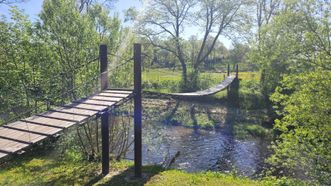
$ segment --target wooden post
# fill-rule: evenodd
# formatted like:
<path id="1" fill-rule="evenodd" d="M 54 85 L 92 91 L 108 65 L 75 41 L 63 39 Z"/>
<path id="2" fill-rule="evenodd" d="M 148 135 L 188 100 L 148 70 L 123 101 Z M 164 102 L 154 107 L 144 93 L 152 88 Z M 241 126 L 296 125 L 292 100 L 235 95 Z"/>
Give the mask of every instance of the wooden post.
<path id="1" fill-rule="evenodd" d="M 101 123 L 102 153 L 102 174 L 105 175 L 109 173 L 109 113 L 107 108 L 106 110 L 102 111 L 101 116 Z M 108 88 L 108 70 L 107 49 L 107 45 L 100 45 L 99 51 L 100 67 L 100 75 L 101 73 L 100 79 L 100 83 L 101 91 L 102 91 Z"/>
<path id="2" fill-rule="evenodd" d="M 238 71 L 239 73 L 238 69 L 238 65 L 237 63 L 235 67 L 236 75 L 236 79 L 238 79 Z"/>
<path id="3" fill-rule="evenodd" d="M 102 144 L 102 173 L 103 175 L 107 175 L 109 172 L 109 114 L 108 110 L 104 111 L 103 111 L 101 115 L 101 126 Z"/>
<path id="4" fill-rule="evenodd" d="M 134 161 L 135 177 L 141 178 L 142 174 L 141 172 L 142 166 L 142 113 L 141 86 L 141 44 L 134 44 Z"/>
<path id="5" fill-rule="evenodd" d="M 231 75 L 230 74 L 230 64 L 228 64 L 227 67 L 227 76 Z M 229 85 L 227 88 L 227 94 L 229 98 L 230 87 Z"/>
<path id="6" fill-rule="evenodd" d="M 107 45 L 101 44 L 99 50 L 100 68 L 100 75 L 101 73 L 100 79 L 101 87 L 101 91 L 104 90 L 108 89 L 108 68 L 107 51 Z"/>
<path id="7" fill-rule="evenodd" d="M 227 76 L 231 75 L 230 74 L 230 64 L 228 64 L 227 67 Z"/>

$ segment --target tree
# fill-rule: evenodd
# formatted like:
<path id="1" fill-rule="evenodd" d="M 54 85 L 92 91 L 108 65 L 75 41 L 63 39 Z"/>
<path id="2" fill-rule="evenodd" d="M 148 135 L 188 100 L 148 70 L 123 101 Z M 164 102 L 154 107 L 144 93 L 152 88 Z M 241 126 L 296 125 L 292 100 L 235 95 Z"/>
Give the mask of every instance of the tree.
<path id="1" fill-rule="evenodd" d="M 239 43 L 235 43 L 237 44 L 234 44 L 234 48 L 230 50 L 228 60 L 229 58 L 229 63 L 235 64 L 239 64 L 241 70 L 252 70 L 254 69 L 254 65 L 250 63 L 248 59 L 247 60 L 247 56 L 250 51 L 250 47 L 247 45 Z"/>
<path id="2" fill-rule="evenodd" d="M 275 129 L 282 132 L 272 147 L 275 153 L 269 158 L 269 162 L 273 164 L 276 168 L 286 168 L 287 175 L 294 176 L 298 169 L 311 180 L 316 180 L 322 185 L 327 185 L 331 180 L 331 158 L 330 154 L 331 142 L 331 123 L 330 125 L 331 117 L 330 111 L 331 105 L 331 72 L 320 69 L 312 72 L 307 72 L 297 75 L 291 75 L 284 77 L 280 87 L 277 88 L 275 93 L 271 97 L 273 101 L 279 105 L 278 113 L 283 117 L 275 122 Z"/>
<path id="3" fill-rule="evenodd" d="M 313 180 L 317 180 L 323 185 L 330 183 L 330 169 L 331 161 L 329 153 L 330 149 L 330 109 L 331 97 L 330 92 L 331 86 L 330 71 L 331 49 L 330 40 L 331 36 L 330 27 L 330 3 L 321 0 L 313 1 L 296 0 L 283 2 L 279 14 L 275 15 L 269 23 L 261 27 L 261 36 L 253 51 L 253 60 L 258 62 L 263 73 L 261 77 L 261 84 L 262 90 L 265 96 L 273 101 L 270 108 L 276 109 L 276 118 L 274 129 L 279 132 L 276 137 L 276 141 L 273 146 L 274 153 L 268 160 L 274 167 L 287 170 L 286 174 L 293 177 L 295 170 L 299 170 Z"/>
<path id="4" fill-rule="evenodd" d="M 76 0 L 77 7 L 80 13 L 85 12 L 83 11 L 89 12 L 90 9 L 93 5 L 98 4 L 102 4 L 103 6 L 107 6 L 107 7 L 111 6 L 114 0 L 101 0 L 103 1 L 99 0 Z"/>
<path id="5" fill-rule="evenodd" d="M 178 0 L 160 1 L 162 0 L 154 0 L 149 3 L 146 13 L 140 21 L 139 33 L 149 39 L 149 40 L 154 46 L 170 52 L 176 56 L 181 66 L 183 88 L 188 90 L 188 81 L 187 64 L 191 55 L 188 54 L 184 49 L 184 44 L 183 33 L 187 25 L 192 24 L 198 25 L 200 27 L 204 29 L 203 39 L 198 51 L 199 51 L 192 65 L 193 68 L 192 73 L 191 84 L 195 84 L 194 77 L 196 77 L 201 64 L 213 50 L 220 35 L 225 34 L 225 32 L 242 25 L 245 16 L 248 17 L 245 13 L 243 9 L 245 5 L 249 5 L 249 1 L 242 0 L 238 1 L 218 1 L 210 0 L 200 1 Z M 207 46 L 208 41 L 212 38 L 211 45 Z"/>
<path id="6" fill-rule="evenodd" d="M 280 0 L 257 0 L 256 3 L 256 12 L 257 30 L 258 36 L 257 38 L 259 42 L 261 35 L 261 27 L 264 25 L 268 25 L 272 18 L 272 17 L 276 15 L 279 10 L 282 1 Z"/>
<path id="7" fill-rule="evenodd" d="M 59 1 L 47 0 L 43 2 L 43 9 L 40 15 L 41 21 L 40 25 L 43 32 L 43 37 L 46 43 L 54 50 L 52 63 L 58 67 L 57 76 L 62 73 L 65 79 L 63 88 L 65 88 L 64 92 L 69 92 L 66 97 L 76 99 L 77 95 L 74 87 L 78 87 L 77 83 L 82 83 L 77 81 L 77 76 L 81 74 L 82 67 L 86 65 L 90 60 L 96 57 L 97 53 L 98 45 L 97 32 L 94 30 L 92 22 L 87 15 L 80 13 L 76 6 L 76 0 L 63 0 Z"/>
<path id="8" fill-rule="evenodd" d="M 330 41 L 329 20 L 327 10 L 329 5 L 324 3 L 323 1 L 307 2 L 303 1 L 292 1 L 294 2 L 284 4 L 284 7 L 278 15 L 274 17 L 273 21 L 266 25 L 261 30 L 261 39 L 253 51 L 251 61 L 255 61 L 260 65 L 262 72 L 261 79 L 262 91 L 267 100 L 279 84 L 284 74 L 296 73 L 315 69 L 317 68 L 330 69 L 330 64 L 326 62 L 330 60 L 330 47 L 327 43 Z"/>
<path id="9" fill-rule="evenodd" d="M 241 0 L 237 1 L 221 1 L 207 0 L 205 1 L 201 1 L 200 5 L 202 8 L 198 14 L 198 24 L 204 28 L 204 34 L 201 46 L 197 57 L 194 65 L 194 69 L 198 69 L 200 64 L 206 59 L 213 50 L 220 36 L 228 34 L 227 32 L 232 32 L 233 35 L 235 31 L 239 32 L 243 25 L 247 25 L 247 18 L 249 18 L 249 14 L 243 9 L 248 6 L 251 5 L 250 1 Z M 208 40 L 211 40 L 211 45 L 207 46 Z"/>
<path id="10" fill-rule="evenodd" d="M 148 38 L 151 43 L 156 47 L 166 50 L 176 56 L 181 65 L 182 71 L 182 80 L 185 89 L 188 83 L 187 76 L 187 68 L 185 56 L 183 49 L 182 37 L 181 35 L 183 31 L 185 22 L 186 22 L 190 12 L 189 13 L 190 9 L 194 6 L 195 2 L 188 0 L 175 0 L 169 1 L 155 0 L 150 3 L 142 21 L 142 23 L 139 32 L 142 35 Z M 161 37 L 163 36 L 168 39 L 161 42 L 156 40 Z"/>

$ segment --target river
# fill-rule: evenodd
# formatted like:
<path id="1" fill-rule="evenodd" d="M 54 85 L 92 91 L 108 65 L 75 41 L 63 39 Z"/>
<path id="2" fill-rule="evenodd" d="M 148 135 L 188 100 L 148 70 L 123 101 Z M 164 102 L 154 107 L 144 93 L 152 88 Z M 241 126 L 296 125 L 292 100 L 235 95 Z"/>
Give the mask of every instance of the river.
<path id="1" fill-rule="evenodd" d="M 170 168 L 180 169 L 192 172 L 213 170 L 211 171 L 219 171 L 227 173 L 232 172 L 243 176 L 254 177 L 258 177 L 265 165 L 264 160 L 267 154 L 267 146 L 269 142 L 262 138 L 257 137 L 237 138 L 233 132 L 233 124 L 237 121 L 241 114 L 240 109 L 230 107 L 225 103 L 213 103 L 185 101 L 180 101 L 165 99 L 144 99 L 143 124 L 143 164 L 161 164 L 170 160 L 177 154 L 178 156 L 172 164 Z M 133 153 L 132 148 L 127 154 L 127 158 L 132 159 Z"/>

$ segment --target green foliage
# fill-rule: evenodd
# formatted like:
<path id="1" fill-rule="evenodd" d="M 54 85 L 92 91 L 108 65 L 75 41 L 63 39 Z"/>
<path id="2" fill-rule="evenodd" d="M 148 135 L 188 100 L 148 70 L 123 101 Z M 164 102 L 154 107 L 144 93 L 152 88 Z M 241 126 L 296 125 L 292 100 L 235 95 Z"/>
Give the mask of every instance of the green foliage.
<path id="1" fill-rule="evenodd" d="M 50 83 L 49 68 L 48 70 L 49 65 L 44 59 L 49 56 L 49 51 L 41 41 L 36 34 L 36 28 L 21 11 L 14 7 L 11 10 L 11 22 L 7 22 L 3 17 L 0 21 L 0 38 L 1 42 L 0 53 L 0 70 L 1 74 L 0 81 L 0 114 L 4 114 L 8 117 L 14 116 L 21 113 L 25 109 L 29 109 L 40 106 L 40 102 L 44 102 L 47 98 L 45 95 L 49 94 Z M 37 112 L 38 108 L 34 108 Z"/>
<path id="2" fill-rule="evenodd" d="M 251 55 L 251 60 L 258 63 L 262 71 L 261 83 L 262 87 L 262 92 L 266 97 L 270 96 L 278 85 L 283 76 L 287 74 L 302 72 L 320 67 L 326 69 L 330 69 L 330 47 L 326 44 L 328 41 L 331 33 L 327 31 L 329 27 L 329 17 L 328 9 L 330 8 L 330 4 L 319 1 L 310 1 L 297 0 L 293 1 L 284 1 L 284 8 L 278 15 L 274 17 L 273 21 L 261 29 L 261 37 Z"/>
<path id="3" fill-rule="evenodd" d="M 272 97 L 272 100 L 278 103 L 278 113 L 284 117 L 276 121 L 275 125 L 275 129 L 281 132 L 281 134 L 273 147 L 275 154 L 269 159 L 271 163 L 277 166 L 295 170 L 298 169 L 303 171 L 311 180 L 317 180 L 323 184 L 330 183 L 331 161 L 330 151 L 331 143 L 330 133 L 331 131 L 331 117 L 330 113 L 331 103 L 331 75 L 330 71 L 317 70 L 317 71 L 303 74 L 286 76 L 282 82 L 282 86 L 278 87 Z"/>
<path id="4" fill-rule="evenodd" d="M 85 82 L 88 77 L 94 77 L 98 69 L 96 64 L 89 66 L 86 65 L 90 60 L 97 57 L 98 35 L 96 31 L 93 27 L 93 23 L 88 15 L 84 14 L 80 14 L 79 10 L 76 7 L 76 0 L 67 0 L 55 1 L 49 0 L 43 2 L 43 9 L 40 15 L 41 20 L 40 27 L 43 33 L 43 39 L 53 51 L 54 50 L 52 63 L 59 69 L 55 71 L 57 77 L 61 72 L 64 78 L 62 87 L 64 87 L 64 92 L 69 92 L 64 97 L 76 99 L 76 98 L 81 96 L 81 90 L 76 91 L 75 88 L 82 86 L 84 80 Z"/>
<path id="5" fill-rule="evenodd" d="M 274 153 L 269 160 L 274 166 L 278 170 L 286 169 L 281 172 L 291 176 L 298 176 L 296 170 L 300 170 L 311 180 L 316 180 L 323 184 L 330 183 L 330 156 L 328 152 L 330 151 L 330 84 L 330 45 L 328 44 L 330 40 L 330 34 L 329 30 L 330 24 L 330 4 L 323 1 L 313 1 L 295 0 L 293 1 L 283 1 L 278 14 L 274 16 L 270 23 L 261 28 L 259 40 L 255 48 L 251 54 L 251 59 L 257 62 L 260 66 L 262 72 L 261 77 L 261 83 L 262 93 L 268 101 L 270 95 L 273 102 L 273 107 L 276 111 L 279 119 L 275 121 L 275 130 L 279 136 L 273 146 Z M 266 103 L 271 106 L 271 101 Z"/>
<path id="6" fill-rule="evenodd" d="M 33 23 L 29 19 L 23 12 L 14 7 L 11 10 L 11 17 L 8 21 L 4 16 L 0 20 L 0 70 L 1 74 L 0 79 L 0 114 L 1 120 L 7 121 L 12 119 L 16 116 L 23 117 L 49 109 L 53 105 L 58 105 L 90 94 L 94 92 L 98 84 L 99 72 L 97 59 L 98 55 L 98 46 L 101 42 L 113 47 L 109 48 L 110 53 L 117 51 L 121 38 L 127 34 L 122 32 L 120 22 L 118 16 L 109 17 L 109 11 L 94 2 L 87 12 L 80 12 L 77 7 L 75 0 L 64 0 L 58 1 L 48 0 L 43 2 L 43 9 L 39 15 L 40 19 Z M 121 82 L 128 82 L 122 79 Z"/>

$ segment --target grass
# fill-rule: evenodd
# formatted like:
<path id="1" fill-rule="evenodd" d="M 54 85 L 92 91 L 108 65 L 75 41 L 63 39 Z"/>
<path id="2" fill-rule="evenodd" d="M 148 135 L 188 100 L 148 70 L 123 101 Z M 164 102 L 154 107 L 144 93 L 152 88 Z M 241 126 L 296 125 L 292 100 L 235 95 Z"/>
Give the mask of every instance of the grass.
<path id="1" fill-rule="evenodd" d="M 240 109 L 247 110 L 263 110 L 265 107 L 259 85 L 260 76 L 260 72 L 239 72 L 240 85 L 239 88 L 239 99 Z M 155 69 L 143 72 L 143 80 L 145 88 L 150 91 L 166 93 L 179 91 L 181 76 L 181 71 L 173 71 L 166 69 Z M 266 134 L 264 128 L 254 123 L 261 123 L 261 121 L 254 121 L 252 125 L 245 125 L 241 124 L 237 126 L 236 131 L 239 137 L 240 138 L 251 135 L 254 136 L 262 136 Z M 199 77 L 200 79 L 200 87 L 207 88 L 215 85 L 222 81 L 226 73 L 206 72 L 202 72 Z M 194 123 L 188 113 L 190 113 L 190 109 L 184 106 L 180 106 L 176 112 L 176 113 L 170 122 L 174 124 L 182 124 L 189 127 L 193 127 Z M 216 123 L 208 118 L 206 114 L 196 114 L 195 118 L 200 128 L 206 129 L 210 129 L 214 128 Z M 214 95 L 203 98 L 205 102 L 218 102 L 227 97 L 227 91 L 222 91 Z M 198 108 L 199 111 L 204 108 Z M 247 121 L 243 122 L 247 124 Z M 252 123 L 250 120 L 248 123 Z"/>
<path id="2" fill-rule="evenodd" d="M 240 186 L 259 185 L 304 185 L 304 184 L 296 180 L 269 178 L 262 180 L 252 180 L 248 178 L 236 177 L 235 175 L 225 174 L 217 172 L 209 172 L 190 173 L 179 170 L 167 170 L 157 165 L 149 165 L 143 166 L 143 172 L 144 178 L 136 180 L 134 179 L 130 179 L 133 175 L 133 162 L 124 160 L 110 163 L 110 174 L 104 177 L 100 176 L 100 172 L 101 168 L 100 163 L 94 162 L 78 161 L 76 162 L 68 161 L 58 158 L 58 154 L 51 151 L 47 154 L 37 153 L 33 155 L 29 154 L 26 154 L 1 166 L 0 173 L 0 185 L 8 185 L 12 186 L 19 185 L 117 185 L 123 186 L 128 185 L 148 185 L 152 186 L 163 185 L 216 185 L 220 186 L 225 185 L 236 185 Z"/>
<path id="3" fill-rule="evenodd" d="M 63 148 L 72 149 L 72 146 L 62 147 L 60 141 L 53 143 L 49 143 L 39 146 L 28 152 L 22 155 L 17 155 L 10 160 L 2 163 L 0 161 L 0 185 L 8 185 L 12 186 L 21 185 L 117 185 L 152 185 L 221 185 L 236 185 L 240 186 L 253 185 L 305 185 L 295 180 L 270 178 L 266 178 L 262 180 L 253 180 L 248 178 L 236 176 L 234 173 L 229 174 L 207 171 L 208 172 L 189 173 L 184 171 L 178 170 L 165 169 L 158 165 L 144 165 L 142 170 L 143 174 L 143 179 L 136 180 L 131 179 L 134 172 L 133 167 L 133 162 L 128 160 L 114 161 L 110 161 L 110 174 L 101 177 L 101 162 L 90 162 L 82 160 L 79 151 L 69 151 L 72 153 L 63 153 Z"/>
<path id="4" fill-rule="evenodd" d="M 235 122 L 234 124 L 233 131 L 235 137 L 239 139 L 244 139 L 252 137 L 259 137 L 264 138 L 270 136 L 271 136 L 271 131 L 265 128 L 258 124 L 245 123 L 241 122 Z"/>
<path id="5" fill-rule="evenodd" d="M 169 170 L 167 171 L 161 172 L 161 173 L 151 178 L 149 182 L 145 185 L 153 185 L 157 186 L 166 185 L 179 185 L 183 186 L 198 185 L 218 186 L 227 185 L 238 185 L 253 186 L 264 185 L 258 181 L 254 181 L 247 178 L 241 178 L 229 175 L 213 172 L 189 173 L 183 171 L 177 170 Z"/>
<path id="6" fill-rule="evenodd" d="M 158 92 L 167 93 L 178 91 L 179 89 L 181 78 L 181 71 L 174 71 L 167 69 L 150 69 L 147 71 L 143 71 L 142 75 L 143 85 L 146 90 Z M 199 76 L 199 85 L 200 89 L 205 89 L 215 85 L 222 81 L 226 75 L 226 73 L 206 72 L 201 72 Z M 243 81 L 249 80 L 254 81 L 259 81 L 261 75 L 257 72 L 239 72 L 239 78 Z M 220 97 L 220 95 L 216 95 L 216 97 Z M 220 94 L 223 95 L 225 94 Z"/>

